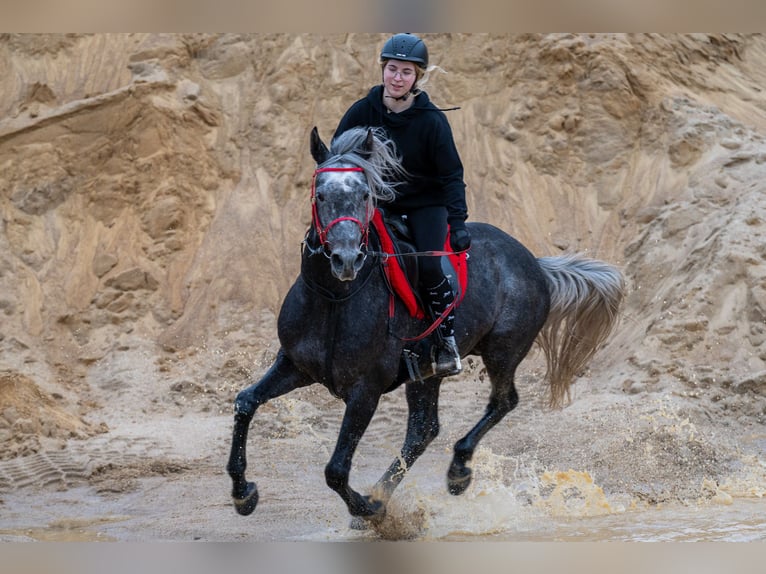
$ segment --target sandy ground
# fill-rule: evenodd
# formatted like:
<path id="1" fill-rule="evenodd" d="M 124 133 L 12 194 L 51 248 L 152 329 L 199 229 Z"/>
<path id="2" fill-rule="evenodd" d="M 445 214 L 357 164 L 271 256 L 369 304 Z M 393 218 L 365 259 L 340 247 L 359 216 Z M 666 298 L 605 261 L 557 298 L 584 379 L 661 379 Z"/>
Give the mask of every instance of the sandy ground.
<path id="1" fill-rule="evenodd" d="M 538 357 L 534 354 L 519 379 L 522 404 L 486 437 L 473 462 L 475 481 L 461 498 L 447 494 L 445 476 L 452 445 L 481 414 L 489 390 L 477 361 L 462 375 L 444 381 L 441 406 L 442 432 L 397 491 L 384 524 L 367 531 L 352 530 L 344 504 L 324 483 L 323 470 L 333 448 L 343 406 L 319 386 L 301 390 L 261 407 L 250 429 L 248 477 L 258 482 L 261 500 L 253 516 L 237 516 L 228 497 L 230 484 L 225 471 L 232 421 L 228 399 L 235 393 L 233 383 L 217 392 L 146 380 L 142 387 L 119 392 L 98 390 L 91 399 L 101 405 L 82 419 L 97 430 L 87 437 L 45 440 L 37 453 L 0 461 L 0 537 L 5 541 L 230 541 L 485 540 L 539 541 L 572 540 L 760 540 L 766 538 L 763 449 L 766 437 L 759 428 L 720 426 L 673 394 L 649 397 L 599 392 L 597 379 L 581 378 L 572 404 L 559 412 L 544 407 Z M 356 456 L 352 484 L 364 492 L 396 455 L 403 436 L 406 406 L 401 390 L 386 396 Z M 135 403 L 118 399 L 133 392 Z"/>

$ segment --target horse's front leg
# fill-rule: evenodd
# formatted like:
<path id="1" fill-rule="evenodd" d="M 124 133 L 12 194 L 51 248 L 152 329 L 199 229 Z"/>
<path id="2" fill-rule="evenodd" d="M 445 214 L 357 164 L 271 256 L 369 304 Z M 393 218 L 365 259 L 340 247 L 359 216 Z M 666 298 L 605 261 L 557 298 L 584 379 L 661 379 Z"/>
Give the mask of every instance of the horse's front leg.
<path id="1" fill-rule="evenodd" d="M 353 455 L 376 410 L 380 398 L 380 394 L 361 385 L 357 385 L 346 400 L 346 407 L 335 449 L 331 458 L 325 469 L 325 475 L 328 486 L 338 493 L 347 505 L 349 511 L 352 516 L 361 516 L 370 517 L 383 512 L 384 508 L 381 502 L 372 500 L 370 496 L 364 496 L 353 490 L 349 484 L 349 478 Z"/>
<path id="2" fill-rule="evenodd" d="M 246 453 L 248 429 L 257 408 L 268 401 L 310 383 L 297 369 L 289 358 L 280 350 L 274 363 L 258 383 L 252 385 L 239 392 L 235 401 L 235 413 L 233 434 L 230 455 L 227 466 L 227 471 L 233 482 L 232 495 L 236 511 L 242 515 L 248 515 L 254 511 L 258 501 L 258 493 L 255 483 L 245 480 L 245 471 L 247 466 Z"/>

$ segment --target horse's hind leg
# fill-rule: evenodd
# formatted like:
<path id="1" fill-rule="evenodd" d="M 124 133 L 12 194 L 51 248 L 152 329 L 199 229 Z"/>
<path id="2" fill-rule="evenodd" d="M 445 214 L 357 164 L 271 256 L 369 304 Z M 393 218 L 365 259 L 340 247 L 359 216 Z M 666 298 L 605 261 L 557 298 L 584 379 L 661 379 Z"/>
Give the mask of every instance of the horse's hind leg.
<path id="1" fill-rule="evenodd" d="M 516 367 L 528 351 L 529 346 L 521 353 L 512 353 L 507 345 L 503 345 L 501 349 L 496 352 L 483 354 L 484 363 L 491 381 L 492 387 L 489 401 L 484 415 L 468 434 L 455 444 L 453 458 L 447 474 L 447 479 L 449 492 L 454 495 L 462 494 L 470 484 L 472 476 L 472 470 L 466 465 L 471 459 L 478 444 L 488 431 L 504 418 L 518 404 L 518 395 L 515 388 L 514 381 Z"/>
<path id="2" fill-rule="evenodd" d="M 235 401 L 235 413 L 233 434 L 230 455 L 227 466 L 227 471 L 233 482 L 232 494 L 236 511 L 243 516 L 253 512 L 258 502 L 258 493 L 255 483 L 246 481 L 245 472 L 247 465 L 246 456 L 247 436 L 250 423 L 258 407 L 272 399 L 285 394 L 308 383 L 302 376 L 290 360 L 280 351 L 275 362 L 260 381 L 239 392 Z"/>
<path id="3" fill-rule="evenodd" d="M 433 378 L 425 381 L 407 384 L 406 393 L 409 411 L 406 437 L 400 454 L 378 481 L 373 489 L 373 497 L 386 505 L 394 491 L 403 479 L 406 473 L 423 453 L 439 432 L 438 407 L 439 388 L 441 383 L 441 378 Z"/>

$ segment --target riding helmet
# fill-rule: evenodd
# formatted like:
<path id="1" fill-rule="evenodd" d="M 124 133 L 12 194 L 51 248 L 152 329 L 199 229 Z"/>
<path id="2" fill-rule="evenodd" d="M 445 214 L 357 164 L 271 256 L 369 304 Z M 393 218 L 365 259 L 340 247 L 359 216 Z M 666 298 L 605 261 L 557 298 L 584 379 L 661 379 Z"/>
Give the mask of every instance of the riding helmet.
<path id="1" fill-rule="evenodd" d="M 391 37 L 385 44 L 380 55 L 381 60 L 387 60 L 392 59 L 396 60 L 413 62 L 421 68 L 426 69 L 428 65 L 428 51 L 426 45 L 418 36 L 408 33 L 400 33 Z"/>

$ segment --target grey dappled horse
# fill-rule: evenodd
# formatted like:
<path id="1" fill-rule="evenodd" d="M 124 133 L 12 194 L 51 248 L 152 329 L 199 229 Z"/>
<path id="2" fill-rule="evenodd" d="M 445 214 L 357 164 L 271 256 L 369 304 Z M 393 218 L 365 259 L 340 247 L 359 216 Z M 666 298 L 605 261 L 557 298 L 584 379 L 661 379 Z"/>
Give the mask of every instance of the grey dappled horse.
<path id="1" fill-rule="evenodd" d="M 278 320 L 279 351 L 273 365 L 259 381 L 241 391 L 236 397 L 233 436 L 227 470 L 233 482 L 232 494 L 237 512 L 248 516 L 259 502 L 256 484 L 245 479 L 247 431 L 258 406 L 298 388 L 319 382 L 345 403 L 345 411 L 334 451 L 325 469 L 326 483 L 341 496 L 352 516 L 381 517 L 391 496 L 405 474 L 439 432 L 438 402 L 441 377 L 411 380 L 402 366 L 403 350 L 430 322 L 412 317 L 398 299 L 393 316 L 389 316 L 389 289 L 380 268 L 383 255 L 373 250 L 374 233 L 369 224 L 376 202 L 389 200 L 396 191 L 389 183 L 403 174 L 391 142 L 378 130 L 356 128 L 338 136 L 328 149 L 313 128 L 309 145 L 317 166 L 312 187 L 312 225 L 304 242 L 300 274 L 285 297 Z M 520 243 L 501 230 L 484 223 L 468 223 L 472 239 L 468 269 L 468 290 L 456 313 L 456 337 L 461 354 L 481 356 L 492 386 L 485 414 L 457 444 L 446 476 L 449 493 L 459 495 L 470 485 L 472 470 L 467 466 L 481 438 L 518 404 L 514 378 L 518 366 L 536 340 L 545 352 L 552 404 L 559 405 L 568 397 L 570 384 L 614 327 L 625 285 L 619 270 L 604 262 L 573 255 L 536 258 Z M 348 484 L 354 453 L 377 408 L 381 396 L 403 384 L 409 410 L 405 440 L 401 452 L 375 485 L 370 495 L 362 495 Z"/>

